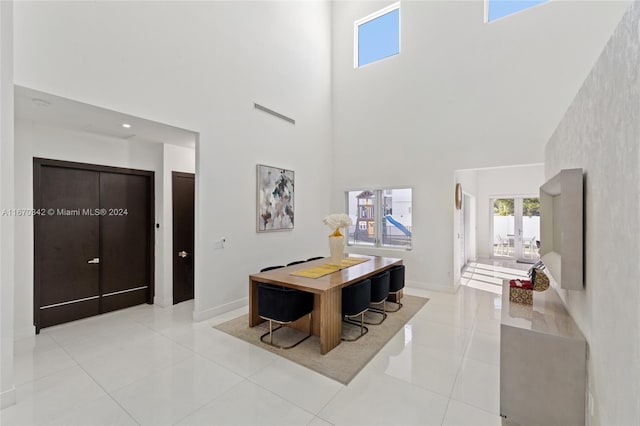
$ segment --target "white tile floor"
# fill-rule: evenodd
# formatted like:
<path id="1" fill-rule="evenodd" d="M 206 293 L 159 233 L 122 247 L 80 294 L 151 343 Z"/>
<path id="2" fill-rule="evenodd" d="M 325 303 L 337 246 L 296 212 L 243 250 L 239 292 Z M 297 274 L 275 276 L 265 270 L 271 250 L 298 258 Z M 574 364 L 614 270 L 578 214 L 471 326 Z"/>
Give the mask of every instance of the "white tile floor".
<path id="1" fill-rule="evenodd" d="M 384 425 L 499 425 L 499 366 L 500 280 L 504 277 L 523 274 L 528 266 L 485 261 L 470 264 L 463 276 L 463 285 L 455 295 L 407 288 L 405 293 L 430 297 L 429 301 L 379 353 L 347 387 L 341 384 L 259 348 L 213 329 L 211 325 L 228 320 L 245 312 L 244 308 L 201 323 L 192 323 L 192 301 L 167 308 L 144 305 L 43 330 L 39 336 L 15 342 L 15 375 L 18 403 L 0 412 L 0 424 L 5 425 L 162 425 L 166 424 L 195 425 Z"/>

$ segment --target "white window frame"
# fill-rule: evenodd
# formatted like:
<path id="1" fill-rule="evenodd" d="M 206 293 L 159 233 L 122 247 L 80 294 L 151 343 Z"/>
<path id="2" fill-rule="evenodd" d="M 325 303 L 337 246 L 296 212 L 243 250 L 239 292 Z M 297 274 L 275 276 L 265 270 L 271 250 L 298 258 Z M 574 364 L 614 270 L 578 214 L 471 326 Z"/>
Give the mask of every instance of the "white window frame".
<path id="1" fill-rule="evenodd" d="M 389 57 L 399 55 L 401 51 L 401 19 L 400 2 L 396 2 L 388 6 L 354 22 L 354 70 L 361 67 L 358 63 L 358 49 L 359 45 L 358 34 L 358 30 L 359 26 L 373 20 L 394 10 L 399 9 L 399 14 L 398 30 L 399 32 L 398 36 L 399 44 L 398 49 L 398 53 Z M 375 61 L 361 66 L 365 66 L 379 61 Z M 379 60 L 387 59 L 388 58 L 383 58 Z"/>
<path id="2" fill-rule="evenodd" d="M 489 21 L 489 0 L 484 0 L 484 24 L 490 24 L 494 22 L 500 21 L 513 15 L 516 15 L 545 4 L 550 2 L 553 0 L 547 0 L 543 2 L 536 5 L 532 6 L 526 8 L 502 17 Z"/>
<path id="3" fill-rule="evenodd" d="M 374 235 L 374 245 L 360 244 L 350 244 L 348 235 L 347 234 L 346 243 L 348 247 L 361 247 L 371 249 L 410 251 L 413 249 L 413 225 L 412 225 L 410 245 L 409 247 L 394 246 L 386 246 L 382 245 L 382 220 L 378 219 L 382 213 L 383 209 L 383 205 L 384 191 L 388 190 L 407 189 L 411 189 L 411 205 L 410 209 L 413 216 L 413 200 L 414 188 L 411 186 L 395 186 L 393 187 L 363 188 L 349 189 L 344 191 L 345 200 L 346 214 L 349 214 L 349 192 L 370 191 L 376 193 L 376 199 L 374 205 L 375 228 Z"/>

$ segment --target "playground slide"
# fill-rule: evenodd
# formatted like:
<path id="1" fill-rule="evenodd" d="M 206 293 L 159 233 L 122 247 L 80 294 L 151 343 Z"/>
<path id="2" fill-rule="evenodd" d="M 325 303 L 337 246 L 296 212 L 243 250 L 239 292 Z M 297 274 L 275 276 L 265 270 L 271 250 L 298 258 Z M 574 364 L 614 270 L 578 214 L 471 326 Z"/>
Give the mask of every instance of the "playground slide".
<path id="1" fill-rule="evenodd" d="M 391 215 L 386 215 L 385 217 L 387 221 L 388 221 L 402 231 L 405 235 L 410 236 L 411 236 L 411 231 L 410 231 L 403 225 L 399 222 L 394 219 Z"/>

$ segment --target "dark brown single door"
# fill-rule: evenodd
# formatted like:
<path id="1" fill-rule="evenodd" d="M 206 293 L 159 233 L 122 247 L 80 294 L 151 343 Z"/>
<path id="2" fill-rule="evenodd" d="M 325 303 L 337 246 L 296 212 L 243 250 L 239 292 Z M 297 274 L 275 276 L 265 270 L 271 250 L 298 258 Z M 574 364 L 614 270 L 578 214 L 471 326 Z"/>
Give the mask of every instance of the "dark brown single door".
<path id="1" fill-rule="evenodd" d="M 99 281 L 100 274 L 99 253 L 99 215 L 82 214 L 86 211 L 93 211 L 99 207 L 99 173 L 94 171 L 80 170 L 43 166 L 39 171 L 40 199 L 35 199 L 35 205 L 43 214 L 35 217 L 35 255 L 37 268 L 35 272 L 36 286 L 36 318 L 40 318 L 38 328 L 50 326 L 98 314 L 100 294 Z"/>
<path id="2" fill-rule="evenodd" d="M 102 252 L 101 257 L 102 279 L 102 313 L 140 304 L 146 303 L 150 284 L 150 258 L 149 235 L 152 227 L 149 222 L 150 212 L 150 181 L 148 176 L 101 172 L 100 177 L 100 206 L 102 210 L 101 225 Z"/>
<path id="3" fill-rule="evenodd" d="M 194 208 L 195 174 L 172 172 L 173 225 L 173 304 L 194 298 Z"/>

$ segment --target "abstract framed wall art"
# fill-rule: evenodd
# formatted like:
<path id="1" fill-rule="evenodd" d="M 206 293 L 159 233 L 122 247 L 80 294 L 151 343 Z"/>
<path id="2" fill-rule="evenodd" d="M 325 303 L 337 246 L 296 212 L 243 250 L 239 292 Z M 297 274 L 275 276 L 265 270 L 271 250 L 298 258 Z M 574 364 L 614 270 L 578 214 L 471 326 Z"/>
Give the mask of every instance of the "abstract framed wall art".
<path id="1" fill-rule="evenodd" d="M 295 190 L 294 179 L 294 171 L 258 164 L 257 167 L 257 232 L 263 232 L 289 230 L 294 229 L 294 194 Z"/>

